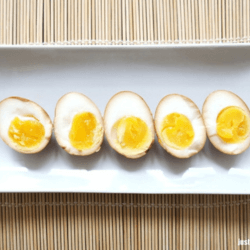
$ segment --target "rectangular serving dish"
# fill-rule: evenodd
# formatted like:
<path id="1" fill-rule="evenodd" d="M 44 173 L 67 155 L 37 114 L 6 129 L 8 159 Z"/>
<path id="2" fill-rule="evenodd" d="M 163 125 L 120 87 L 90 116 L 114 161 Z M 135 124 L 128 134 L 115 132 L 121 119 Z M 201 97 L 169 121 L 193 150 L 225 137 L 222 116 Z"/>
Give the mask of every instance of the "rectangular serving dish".
<path id="1" fill-rule="evenodd" d="M 147 47 L 113 46 L 107 47 L 103 46 L 38 47 L 10 47 L 6 46 L 0 48 L 0 100 L 12 96 L 19 96 L 33 100 L 42 106 L 54 120 L 54 108 L 59 98 L 64 94 L 71 91 L 78 91 L 90 97 L 97 105 L 103 114 L 106 105 L 109 99 L 116 93 L 123 90 L 131 90 L 142 96 L 148 104 L 153 114 L 160 99 L 169 93 L 177 93 L 188 96 L 201 108 L 205 99 L 210 92 L 219 89 L 224 89 L 232 91 L 241 97 L 250 106 L 250 46 L 193 46 L 182 47 L 176 46 Z M 25 155 L 17 153 L 0 141 L 0 192 L 102 192 L 125 193 L 179 193 L 250 194 L 250 149 L 238 156 L 229 156 L 218 152 L 207 139 L 205 147 L 199 154 L 188 159 L 176 159 L 165 152 L 156 141 L 146 157 L 135 160 L 127 159 L 113 151 L 105 140 L 100 152 L 88 157 L 82 157 L 70 156 L 58 146 L 53 135 L 51 142 L 44 151 L 35 155 Z"/>

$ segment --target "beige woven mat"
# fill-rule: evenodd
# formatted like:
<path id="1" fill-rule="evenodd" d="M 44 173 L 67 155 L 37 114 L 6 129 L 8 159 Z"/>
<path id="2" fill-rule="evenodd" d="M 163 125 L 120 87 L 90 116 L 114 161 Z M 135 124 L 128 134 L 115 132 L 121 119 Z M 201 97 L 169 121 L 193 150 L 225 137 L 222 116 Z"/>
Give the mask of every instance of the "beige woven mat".
<path id="1" fill-rule="evenodd" d="M 0 0 L 0 44 L 91 44 L 152 44 L 195 43 L 246 42 L 250 41 L 250 0 Z"/>
<path id="2" fill-rule="evenodd" d="M 166 249 L 213 249 L 217 250 L 228 249 L 248 249 L 246 245 L 239 247 L 239 243 L 248 243 L 250 231 L 250 196 L 198 195 L 138 195 L 82 194 L 4 194 L 0 196 L 1 201 L 0 210 L 0 249 L 28 249 L 41 250 L 48 249 L 52 250 L 109 249 L 116 250 L 121 249 L 128 250 L 145 249 L 149 250 Z"/>
<path id="3" fill-rule="evenodd" d="M 249 249 L 247 245 L 250 237 L 250 196 L 200 195 L 121 195 L 87 194 L 0 194 L 0 250 L 13 249 L 43 250 L 48 249 L 54 250 L 107 249 L 144 249 L 149 250 L 166 249 Z M 129 45 L 146 44 L 224 43 L 245 43 L 250 42 L 250 0 L 245 0 L 0 0 L 0 44 L 28 44 L 33 45 L 52 44 L 80 44 L 91 45 L 102 44 L 106 45 L 123 44 Z"/>

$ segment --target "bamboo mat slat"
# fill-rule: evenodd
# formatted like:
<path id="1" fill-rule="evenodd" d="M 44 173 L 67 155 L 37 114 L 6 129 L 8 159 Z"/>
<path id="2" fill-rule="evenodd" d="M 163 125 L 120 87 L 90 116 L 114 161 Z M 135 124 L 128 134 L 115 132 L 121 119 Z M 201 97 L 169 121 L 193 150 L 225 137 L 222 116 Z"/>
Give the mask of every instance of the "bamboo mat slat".
<path id="1" fill-rule="evenodd" d="M 189 44 L 196 44 L 237 43 L 250 43 L 250 5 L 249 0 L 0 0 L 0 44 L 5 45 L 113 45 L 134 45 Z"/>
<path id="2" fill-rule="evenodd" d="M 80 249 L 114 249 L 130 250 L 145 249 L 149 250 L 160 249 L 248 249 L 246 245 L 239 246 L 239 240 L 248 240 L 249 234 L 250 216 L 249 212 L 250 196 L 208 195 L 164 195 L 110 194 L 63 194 L 57 193 L 51 194 L 0 194 L 0 249 L 16 249 L 20 250 L 25 249 L 75 250 Z"/>

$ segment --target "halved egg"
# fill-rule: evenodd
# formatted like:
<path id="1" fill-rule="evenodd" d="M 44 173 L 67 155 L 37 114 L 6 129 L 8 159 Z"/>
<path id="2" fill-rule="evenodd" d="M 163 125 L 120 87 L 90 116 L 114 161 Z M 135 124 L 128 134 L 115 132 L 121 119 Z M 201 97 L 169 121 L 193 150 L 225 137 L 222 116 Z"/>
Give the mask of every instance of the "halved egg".
<path id="1" fill-rule="evenodd" d="M 204 147 L 206 139 L 206 132 L 201 113 L 196 105 L 193 101 L 186 97 L 181 95 L 176 94 L 172 94 L 166 96 L 161 100 L 156 109 L 155 116 L 155 127 L 157 135 L 159 142 L 164 149 L 171 154 L 176 157 L 181 158 L 188 158 L 196 154 Z"/>
<path id="2" fill-rule="evenodd" d="M 83 156 L 92 154 L 99 151 L 104 138 L 103 120 L 100 112 L 96 105 L 86 96 L 80 93 L 70 92 L 59 99 L 55 111 L 54 128 L 56 139 L 59 145 L 67 152 L 72 155 L 79 155 Z"/>
<path id="3" fill-rule="evenodd" d="M 123 155 L 128 158 L 137 158 L 141 157 L 146 154 L 149 149 L 154 141 L 154 129 L 153 118 L 150 110 L 148 106 L 144 100 L 140 96 L 135 93 L 128 91 L 124 91 L 118 93 L 111 98 L 108 103 L 106 107 L 104 116 L 105 132 L 108 141 L 111 147 L 119 153 Z"/>
<path id="4" fill-rule="evenodd" d="M 229 91 L 224 90 L 220 90 L 211 93 L 207 98 L 204 103 L 203 108 L 203 116 L 208 136 L 211 142 L 217 149 L 226 154 L 232 155 L 236 155 L 242 153 L 249 147 L 250 143 L 250 113 L 248 107 L 240 97 Z"/>
<path id="5" fill-rule="evenodd" d="M 18 97 L 10 97 L 0 102 L 0 136 L 4 142 L 8 145 L 13 149 L 21 153 L 30 154 L 39 152 L 44 149 L 50 140 L 52 133 L 52 123 L 49 116 L 44 109 L 37 104 L 30 100 Z"/>

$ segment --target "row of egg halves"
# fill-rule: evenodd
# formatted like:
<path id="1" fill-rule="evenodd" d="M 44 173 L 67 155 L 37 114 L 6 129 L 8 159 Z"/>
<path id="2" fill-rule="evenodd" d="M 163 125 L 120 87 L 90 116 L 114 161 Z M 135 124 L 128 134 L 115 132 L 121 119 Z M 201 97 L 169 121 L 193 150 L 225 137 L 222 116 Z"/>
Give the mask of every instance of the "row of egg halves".
<path id="1" fill-rule="evenodd" d="M 183 95 L 173 94 L 165 96 L 159 103 L 156 109 L 154 119 L 148 106 L 142 97 L 130 91 L 122 91 L 113 96 L 107 104 L 103 118 L 97 106 L 86 96 L 80 93 L 71 92 L 60 98 L 56 106 L 54 124 L 44 109 L 34 102 L 20 97 L 9 97 L 0 102 L 0 136 L 5 143 L 18 152 L 26 154 L 39 153 L 49 142 L 52 134 L 53 126 L 56 139 L 59 145 L 71 155 L 89 155 L 99 151 L 105 134 L 110 146 L 119 153 L 128 158 L 139 158 L 147 153 L 154 141 L 155 133 L 161 146 L 172 155 L 179 158 L 188 158 L 198 153 L 204 147 L 207 136 L 217 149 L 226 154 L 235 155 L 243 152 L 250 146 L 250 113 L 248 107 L 241 98 L 229 91 L 221 90 L 211 93 L 204 102 L 202 114 L 194 102 Z"/>

